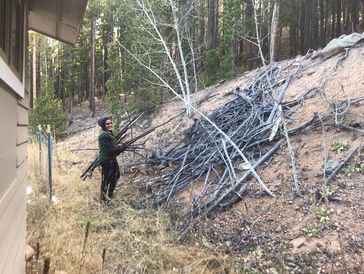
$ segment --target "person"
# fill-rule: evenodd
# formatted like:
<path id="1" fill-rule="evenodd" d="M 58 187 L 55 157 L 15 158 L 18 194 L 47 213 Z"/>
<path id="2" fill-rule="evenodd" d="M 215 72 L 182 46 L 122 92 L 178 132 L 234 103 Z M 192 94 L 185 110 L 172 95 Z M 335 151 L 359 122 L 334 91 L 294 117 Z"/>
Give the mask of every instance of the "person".
<path id="1" fill-rule="evenodd" d="M 117 182 L 120 176 L 119 166 L 116 157 L 125 150 L 125 144 L 117 144 L 117 140 L 113 133 L 112 128 L 112 117 L 103 117 L 98 120 L 98 124 L 101 128 L 98 140 L 99 144 L 99 154 L 98 159 L 100 164 L 102 168 L 101 191 L 101 201 L 109 201 L 113 197 L 113 193 Z"/>

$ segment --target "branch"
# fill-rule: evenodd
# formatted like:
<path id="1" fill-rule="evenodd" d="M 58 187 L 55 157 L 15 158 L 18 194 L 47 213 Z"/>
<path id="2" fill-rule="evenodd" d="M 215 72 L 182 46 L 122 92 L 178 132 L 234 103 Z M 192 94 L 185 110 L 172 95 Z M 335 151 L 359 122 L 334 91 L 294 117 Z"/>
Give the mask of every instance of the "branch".
<path id="1" fill-rule="evenodd" d="M 358 145 L 345 159 L 341 162 L 340 163 L 334 170 L 326 180 L 325 183 L 326 186 L 336 175 L 349 161 L 356 153 L 362 145 Z"/>

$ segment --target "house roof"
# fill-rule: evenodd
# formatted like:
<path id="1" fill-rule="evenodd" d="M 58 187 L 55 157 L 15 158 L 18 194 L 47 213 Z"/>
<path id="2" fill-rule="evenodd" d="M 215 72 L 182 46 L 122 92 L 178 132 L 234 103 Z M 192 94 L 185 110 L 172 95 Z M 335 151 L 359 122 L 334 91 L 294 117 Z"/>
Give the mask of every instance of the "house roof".
<path id="1" fill-rule="evenodd" d="M 28 16 L 29 20 L 29 28 L 53 38 L 67 43 L 74 44 L 76 41 L 81 25 L 87 4 L 87 0 L 29 0 L 28 3 L 29 12 Z"/>

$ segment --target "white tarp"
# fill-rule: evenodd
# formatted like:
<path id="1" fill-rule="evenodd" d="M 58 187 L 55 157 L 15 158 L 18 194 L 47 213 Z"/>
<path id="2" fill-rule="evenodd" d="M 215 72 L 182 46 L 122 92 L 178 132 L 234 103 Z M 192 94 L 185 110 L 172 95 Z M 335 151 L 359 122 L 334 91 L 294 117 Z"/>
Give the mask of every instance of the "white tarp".
<path id="1" fill-rule="evenodd" d="M 325 48 L 319 51 L 314 54 L 313 58 L 320 57 L 328 58 L 341 52 L 343 49 L 352 47 L 353 46 L 359 42 L 364 40 L 364 32 L 362 33 L 353 33 L 349 35 L 342 35 L 338 38 L 336 38 L 330 41 Z"/>

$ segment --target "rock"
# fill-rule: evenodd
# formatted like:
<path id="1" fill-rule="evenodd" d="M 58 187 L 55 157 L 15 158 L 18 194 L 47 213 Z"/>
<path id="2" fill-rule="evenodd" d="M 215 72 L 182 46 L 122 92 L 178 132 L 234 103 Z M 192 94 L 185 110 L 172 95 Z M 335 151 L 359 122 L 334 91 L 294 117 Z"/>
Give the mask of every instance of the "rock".
<path id="1" fill-rule="evenodd" d="M 292 243 L 293 247 L 293 251 L 291 252 L 296 253 L 297 253 L 299 248 L 303 246 L 305 244 L 306 240 L 306 238 L 304 237 L 298 237 L 300 238 L 293 239 L 291 243 Z"/>
<path id="2" fill-rule="evenodd" d="M 296 264 L 294 256 L 290 255 L 286 255 L 284 258 L 284 263 L 286 267 L 293 268 L 297 267 L 297 264 Z"/>
<path id="3" fill-rule="evenodd" d="M 35 252 L 33 248 L 31 246 L 27 245 L 25 254 L 25 258 L 28 263 L 32 258 L 33 257 Z"/>
<path id="4" fill-rule="evenodd" d="M 326 168 L 325 173 L 327 175 L 333 174 L 332 173 L 339 164 L 339 162 L 332 160 L 328 160 L 326 164 Z"/>
<path id="5" fill-rule="evenodd" d="M 328 199 L 329 201 L 334 202 L 338 202 L 338 203 L 342 202 L 342 198 L 337 194 L 334 194 L 328 197 Z"/>

